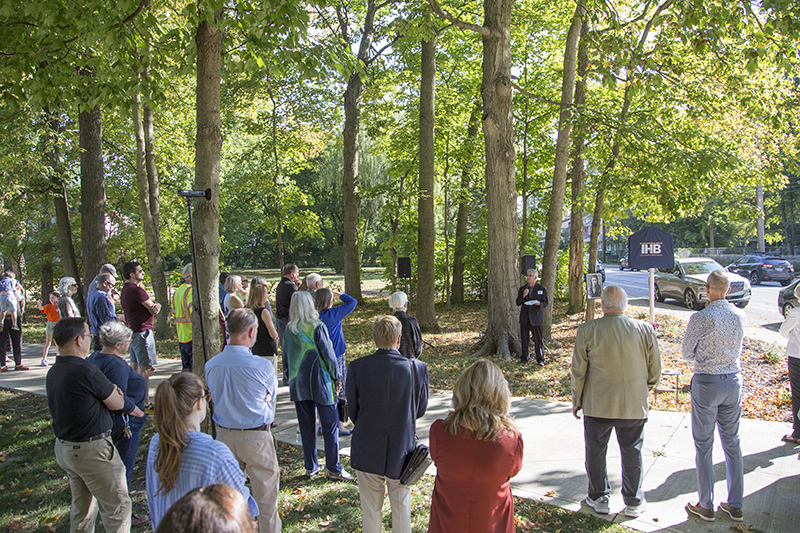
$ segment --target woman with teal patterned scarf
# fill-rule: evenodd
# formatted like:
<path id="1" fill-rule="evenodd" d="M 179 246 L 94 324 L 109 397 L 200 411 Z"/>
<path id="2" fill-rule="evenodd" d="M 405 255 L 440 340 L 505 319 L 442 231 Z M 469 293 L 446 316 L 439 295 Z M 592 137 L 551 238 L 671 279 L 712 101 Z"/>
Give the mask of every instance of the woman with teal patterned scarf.
<path id="1" fill-rule="evenodd" d="M 284 336 L 284 346 L 289 373 L 290 398 L 295 404 L 303 448 L 305 467 L 310 478 L 321 471 L 317 458 L 317 444 L 315 428 L 315 411 L 319 413 L 322 434 L 325 445 L 326 467 L 328 477 L 335 479 L 354 479 L 342 467 L 339 461 L 337 394 L 341 381 L 334 352 L 327 328 L 320 320 L 311 295 L 305 291 L 296 291 L 292 297 L 289 312 L 289 320 Z"/>

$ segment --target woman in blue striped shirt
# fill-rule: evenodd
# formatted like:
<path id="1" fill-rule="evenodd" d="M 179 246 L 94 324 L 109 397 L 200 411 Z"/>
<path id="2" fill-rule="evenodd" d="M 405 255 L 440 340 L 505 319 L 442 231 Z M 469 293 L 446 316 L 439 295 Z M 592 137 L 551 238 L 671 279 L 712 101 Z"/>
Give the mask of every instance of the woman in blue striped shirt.
<path id="1" fill-rule="evenodd" d="M 244 475 L 235 457 L 225 444 L 200 431 L 200 425 L 206 415 L 208 395 L 200 378 L 190 372 L 180 372 L 159 385 L 156 392 L 155 419 L 158 432 L 152 439 L 149 448 L 146 473 L 146 490 L 149 511 L 154 531 L 168 509 L 183 496 L 195 488 L 222 483 L 229 485 L 242 493 L 252 516 L 257 517 L 258 508 L 245 484 Z"/>

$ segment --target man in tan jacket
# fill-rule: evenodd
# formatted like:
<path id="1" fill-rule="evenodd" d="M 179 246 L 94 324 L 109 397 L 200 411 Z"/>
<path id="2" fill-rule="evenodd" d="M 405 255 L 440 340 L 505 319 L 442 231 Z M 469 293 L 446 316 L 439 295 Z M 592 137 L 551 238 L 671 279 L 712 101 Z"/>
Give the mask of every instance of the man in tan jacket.
<path id="1" fill-rule="evenodd" d="M 606 468 L 606 453 L 611 430 L 615 430 L 621 453 L 623 484 L 621 492 L 626 506 L 624 515 L 637 518 L 645 509 L 646 503 L 642 489 L 642 463 L 641 452 L 644 426 L 647 420 L 649 391 L 659 382 L 661 369 L 660 353 L 655 332 L 650 324 L 624 316 L 628 296 L 621 287 L 612 284 L 604 290 L 600 299 L 604 317 L 583 324 L 578 328 L 572 360 L 572 373 L 573 415 L 579 420 L 579 410 L 584 411 L 586 469 L 589 482 L 586 503 L 600 514 L 608 514 L 610 488 Z"/>

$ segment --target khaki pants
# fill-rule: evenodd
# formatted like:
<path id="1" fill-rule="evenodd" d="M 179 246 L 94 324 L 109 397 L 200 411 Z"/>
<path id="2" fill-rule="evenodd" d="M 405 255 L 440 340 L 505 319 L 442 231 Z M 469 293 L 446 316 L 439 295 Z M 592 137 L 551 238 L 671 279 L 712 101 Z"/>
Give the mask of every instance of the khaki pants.
<path id="1" fill-rule="evenodd" d="M 392 533 L 411 533 L 411 524 L 410 520 L 411 508 L 411 494 L 410 487 L 401 485 L 400 481 L 356 470 L 362 511 L 362 525 L 363 533 L 379 533 L 383 532 L 382 523 L 382 510 L 384 495 L 388 491 L 390 503 L 392 520 Z"/>
<path id="2" fill-rule="evenodd" d="M 98 506 L 105 530 L 109 533 L 118 532 L 128 533 L 131 528 L 131 501 L 129 497 L 125 474 L 125 467 L 110 437 L 90 442 L 72 442 L 56 439 L 55 454 L 58 463 L 67 473 L 69 479 L 72 498 L 70 514 L 70 532 L 94 532 Z"/>
<path id="3" fill-rule="evenodd" d="M 281 531 L 282 524 L 278 512 L 278 498 L 280 474 L 273 436 L 269 430 L 257 431 L 247 431 L 229 430 L 218 426 L 217 439 L 227 445 L 237 459 L 241 468 L 250 479 L 250 489 L 259 509 L 258 524 L 260 533 L 277 533 Z"/>

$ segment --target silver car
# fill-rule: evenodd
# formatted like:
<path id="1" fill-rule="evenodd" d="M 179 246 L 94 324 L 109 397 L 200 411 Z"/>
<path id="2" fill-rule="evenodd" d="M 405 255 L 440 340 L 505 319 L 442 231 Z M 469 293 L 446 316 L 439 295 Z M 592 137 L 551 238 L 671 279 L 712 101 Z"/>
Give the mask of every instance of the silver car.
<path id="1" fill-rule="evenodd" d="M 709 274 L 715 270 L 726 270 L 719 263 L 709 258 L 689 258 L 685 259 L 675 259 L 673 269 L 658 269 L 655 275 L 655 298 L 658 302 L 662 302 L 667 298 L 673 298 L 683 301 L 687 308 L 699 310 L 705 307 L 707 301 L 706 288 L 706 282 Z M 751 297 L 751 284 L 746 278 L 730 272 L 731 290 L 725 298 L 741 308 L 746 307 Z"/>

